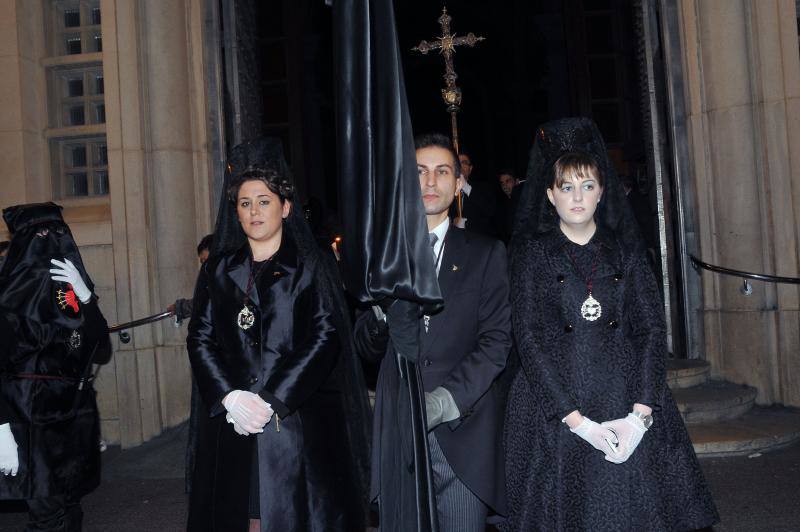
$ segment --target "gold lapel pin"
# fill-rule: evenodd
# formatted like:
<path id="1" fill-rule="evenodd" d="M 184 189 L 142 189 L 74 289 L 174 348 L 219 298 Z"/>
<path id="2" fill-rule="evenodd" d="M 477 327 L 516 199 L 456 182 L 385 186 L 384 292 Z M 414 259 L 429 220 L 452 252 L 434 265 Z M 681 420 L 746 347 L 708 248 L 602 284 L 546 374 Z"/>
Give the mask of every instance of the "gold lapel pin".
<path id="1" fill-rule="evenodd" d="M 458 266 L 454 264 L 452 266 L 452 271 L 458 271 Z"/>
<path id="2" fill-rule="evenodd" d="M 279 271 L 275 271 L 274 273 L 273 271 L 273 276 L 277 277 L 281 275 L 281 272 Z"/>

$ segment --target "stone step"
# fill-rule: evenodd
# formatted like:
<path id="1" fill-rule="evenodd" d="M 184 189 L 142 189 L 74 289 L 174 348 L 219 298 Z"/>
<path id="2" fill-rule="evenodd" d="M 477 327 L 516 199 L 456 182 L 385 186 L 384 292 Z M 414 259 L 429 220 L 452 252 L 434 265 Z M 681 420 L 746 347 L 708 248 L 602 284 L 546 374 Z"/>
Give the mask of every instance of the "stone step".
<path id="1" fill-rule="evenodd" d="M 704 383 L 708 380 L 710 369 L 710 364 L 704 360 L 672 359 L 668 359 L 666 363 L 667 371 L 667 384 L 674 390 L 680 388 L 687 388 L 700 385 Z"/>
<path id="2" fill-rule="evenodd" d="M 739 385 L 723 381 L 710 380 L 701 385 L 688 388 L 680 388 L 672 391 L 674 397 L 685 422 L 689 424 L 718 422 L 735 418 L 745 413 L 752 408 L 757 392 L 755 388 L 743 385 Z"/>
<path id="3" fill-rule="evenodd" d="M 755 407 L 747 413 L 735 419 L 721 422 L 692 425 L 687 426 L 695 451 L 700 458 L 707 458 L 749 455 L 755 453 L 762 453 L 782 448 L 800 440 L 800 410 L 777 407 Z"/>

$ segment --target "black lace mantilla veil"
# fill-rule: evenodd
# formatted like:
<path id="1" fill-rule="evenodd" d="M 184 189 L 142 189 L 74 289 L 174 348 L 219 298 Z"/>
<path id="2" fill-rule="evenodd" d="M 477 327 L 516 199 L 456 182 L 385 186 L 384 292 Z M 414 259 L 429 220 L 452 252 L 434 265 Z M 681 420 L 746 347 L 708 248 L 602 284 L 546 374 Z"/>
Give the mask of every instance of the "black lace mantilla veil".
<path id="1" fill-rule="evenodd" d="M 593 121 L 583 116 L 550 121 L 539 127 L 530 154 L 525 184 L 515 218 L 512 245 L 512 251 L 514 241 L 527 235 L 546 232 L 558 225 L 558 217 L 547 198 L 546 190 L 553 181 L 553 165 L 562 154 L 572 151 L 580 151 L 588 153 L 595 159 L 604 177 L 603 195 L 595 215 L 596 222 L 619 236 L 628 249 L 640 249 L 643 245 L 639 229 L 624 192 L 623 186 L 609 158 L 601 133 Z"/>
<path id="2" fill-rule="evenodd" d="M 336 371 L 340 372 L 344 389 L 341 395 L 347 415 L 349 446 L 362 488 L 365 516 L 368 509 L 369 487 L 369 444 L 371 436 L 371 415 L 363 373 L 353 342 L 351 321 L 337 267 L 331 256 L 322 252 L 311 231 L 299 205 L 295 203 L 284 223 L 284 234 L 295 242 L 299 260 L 307 267 L 312 268 L 319 283 L 319 289 L 327 308 L 331 309 L 342 347 Z M 234 252 L 246 243 L 246 238 L 238 221 L 235 205 L 228 201 L 226 192 L 233 179 L 249 166 L 277 169 L 291 180 L 291 173 L 285 161 L 280 140 L 276 138 L 259 138 L 236 146 L 229 157 L 213 240 L 212 255 Z"/>

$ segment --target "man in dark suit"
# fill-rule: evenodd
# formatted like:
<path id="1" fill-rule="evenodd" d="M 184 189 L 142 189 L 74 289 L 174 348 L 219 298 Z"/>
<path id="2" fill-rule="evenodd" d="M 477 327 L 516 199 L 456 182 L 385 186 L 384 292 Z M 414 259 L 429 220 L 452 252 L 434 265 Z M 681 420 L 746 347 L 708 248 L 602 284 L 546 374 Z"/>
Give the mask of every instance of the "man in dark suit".
<path id="1" fill-rule="evenodd" d="M 447 213 L 463 182 L 459 176 L 459 162 L 447 136 L 432 134 L 417 138 L 417 161 L 422 194 L 432 246 L 431 258 L 437 266 L 439 284 L 444 300 L 444 310 L 435 315 L 422 317 L 420 348 L 420 365 L 425 392 L 429 447 L 436 491 L 437 515 L 441 532 L 484 532 L 488 512 L 504 515 L 506 510 L 502 444 L 503 398 L 497 379 L 504 369 L 511 344 L 511 331 L 506 252 L 503 243 L 454 227 Z M 356 346 L 365 357 L 373 358 L 385 349 L 387 332 L 380 310 L 361 314 L 356 325 Z"/>
<path id="2" fill-rule="evenodd" d="M 496 224 L 498 236 L 504 243 L 508 244 L 512 235 L 514 216 L 518 199 L 514 194 L 518 181 L 514 176 L 512 170 L 503 170 L 498 175 L 498 179 L 499 187 L 502 192 L 498 196 L 498 203 L 496 213 Z"/>
<path id="3" fill-rule="evenodd" d="M 458 155 L 463 181 L 462 185 L 451 210 L 455 225 L 473 232 L 492 237 L 497 237 L 497 230 L 495 222 L 495 218 L 497 207 L 497 192 L 494 183 L 483 182 L 472 178 L 474 166 L 470 154 L 463 152 Z M 462 205 L 461 218 L 458 218 L 457 204 L 459 197 Z"/>

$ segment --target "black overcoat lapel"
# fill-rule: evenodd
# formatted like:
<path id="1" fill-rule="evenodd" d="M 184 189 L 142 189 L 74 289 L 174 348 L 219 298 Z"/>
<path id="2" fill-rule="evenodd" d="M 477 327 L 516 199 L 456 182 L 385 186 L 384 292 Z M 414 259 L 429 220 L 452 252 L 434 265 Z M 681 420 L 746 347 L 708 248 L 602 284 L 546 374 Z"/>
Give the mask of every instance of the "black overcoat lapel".
<path id="1" fill-rule="evenodd" d="M 241 293 L 241 298 L 242 302 L 247 294 L 248 283 L 251 265 L 251 261 L 249 249 L 249 245 L 246 244 L 236 252 L 231 259 L 226 269 L 227 275 L 234 283 Z M 258 293 L 255 287 L 251 287 L 249 298 L 253 303 L 257 308 L 260 303 Z"/>

